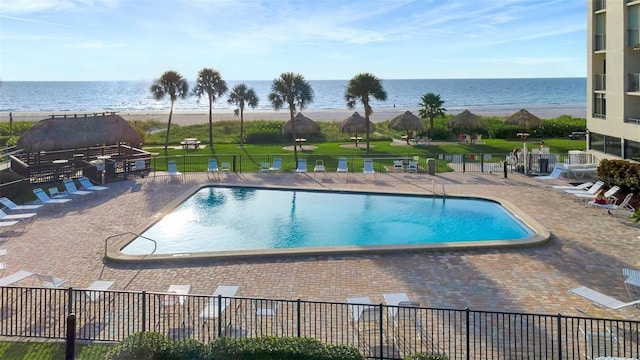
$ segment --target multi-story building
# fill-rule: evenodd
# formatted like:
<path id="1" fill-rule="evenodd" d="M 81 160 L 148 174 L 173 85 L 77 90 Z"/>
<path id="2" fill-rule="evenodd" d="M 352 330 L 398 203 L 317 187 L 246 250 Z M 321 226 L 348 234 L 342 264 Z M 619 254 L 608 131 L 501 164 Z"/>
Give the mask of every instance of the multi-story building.
<path id="1" fill-rule="evenodd" d="M 588 150 L 599 158 L 622 159 L 640 161 L 640 0 L 589 0 L 588 4 L 587 109 Z"/>

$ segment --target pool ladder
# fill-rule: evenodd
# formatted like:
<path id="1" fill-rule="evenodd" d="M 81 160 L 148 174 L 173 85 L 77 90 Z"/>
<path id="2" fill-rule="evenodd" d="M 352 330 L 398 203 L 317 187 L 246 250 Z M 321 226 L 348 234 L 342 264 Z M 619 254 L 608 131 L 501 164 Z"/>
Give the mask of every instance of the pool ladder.
<path id="1" fill-rule="evenodd" d="M 432 195 L 435 199 L 436 195 L 436 187 L 435 180 L 432 180 Z M 441 187 L 442 191 L 442 195 L 443 199 L 446 197 L 445 184 L 446 183 L 442 182 Z"/>
<path id="2" fill-rule="evenodd" d="M 110 236 L 105 239 L 104 252 L 104 260 L 108 259 L 107 258 L 108 247 L 108 243 L 111 239 L 125 235 L 132 235 L 136 237 L 136 238 L 140 238 L 151 241 L 154 245 L 154 249 L 153 250 L 150 254 L 154 254 L 156 252 L 157 248 L 157 244 L 156 240 L 152 239 L 136 233 L 130 232 L 125 232 Z"/>

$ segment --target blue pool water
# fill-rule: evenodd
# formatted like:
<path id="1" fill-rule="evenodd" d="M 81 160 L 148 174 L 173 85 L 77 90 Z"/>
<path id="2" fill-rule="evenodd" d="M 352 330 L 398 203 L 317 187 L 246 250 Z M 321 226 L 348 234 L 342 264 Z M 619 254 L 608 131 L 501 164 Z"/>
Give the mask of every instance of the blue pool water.
<path id="1" fill-rule="evenodd" d="M 436 198 L 421 196 L 320 192 L 313 191 L 207 187 L 201 189 L 147 230 L 141 235 L 157 241 L 157 254 L 297 248 L 396 245 L 449 242 L 522 239 L 531 236 L 533 232 L 498 203 L 486 200 L 467 198 Z M 149 254 L 154 247 L 148 240 L 136 239 L 121 251 L 125 254 L 136 255 Z"/>

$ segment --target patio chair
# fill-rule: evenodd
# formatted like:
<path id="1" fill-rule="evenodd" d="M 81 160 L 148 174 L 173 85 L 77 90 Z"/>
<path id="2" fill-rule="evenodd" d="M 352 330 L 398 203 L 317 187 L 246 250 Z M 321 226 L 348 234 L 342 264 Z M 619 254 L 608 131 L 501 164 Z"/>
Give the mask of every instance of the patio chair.
<path id="1" fill-rule="evenodd" d="M 375 171 L 373 167 L 373 160 L 371 159 L 364 159 L 363 176 L 364 176 L 366 181 L 366 175 L 372 175 L 373 179 L 375 179 Z"/>
<path id="2" fill-rule="evenodd" d="M 346 299 L 352 311 L 353 321 L 353 332 L 356 336 L 354 340 L 360 350 L 366 354 L 371 354 L 377 351 L 384 351 L 389 349 L 380 349 L 379 346 L 381 333 L 380 310 L 378 307 L 369 304 L 373 304 L 367 295 L 362 297 L 354 297 Z"/>
<path id="3" fill-rule="evenodd" d="M 614 201 L 618 199 L 613 196 L 621 189 L 617 186 L 613 186 L 603 194 L 608 201 L 616 203 Z M 588 200 L 593 198 L 595 196 L 594 195 L 587 193 L 574 193 L 574 194 L 579 200 L 583 200 L 588 201 Z"/>
<path id="4" fill-rule="evenodd" d="M 295 171 L 297 173 L 306 173 L 307 171 L 307 160 L 305 159 L 299 159 L 297 165 L 297 167 Z"/>
<path id="5" fill-rule="evenodd" d="M 221 162 L 220 167 L 220 171 L 224 171 L 228 172 L 231 171 L 231 166 L 230 162 Z"/>
<path id="6" fill-rule="evenodd" d="M 219 170 L 217 159 L 209 159 L 208 162 L 207 173 L 208 177 L 210 175 L 214 175 L 219 178 L 219 174 L 220 168 Z"/>
<path id="7" fill-rule="evenodd" d="M 53 209 L 58 209 L 62 207 L 67 203 L 71 201 L 71 199 L 65 198 L 59 198 L 53 199 L 48 196 L 41 188 L 33 189 L 33 192 L 41 203 L 46 206 L 47 204 Z"/>
<path id="8" fill-rule="evenodd" d="M 313 172 L 320 172 L 325 173 L 326 171 L 323 160 L 316 160 L 316 161 Z"/>
<path id="9" fill-rule="evenodd" d="M 0 200 L 0 204 L 1 204 L 8 209 L 12 211 L 31 211 L 39 209 L 40 208 L 44 206 L 39 204 L 35 205 L 18 205 L 9 199 L 5 197 L 1 197 Z"/>
<path id="10" fill-rule="evenodd" d="M 176 161 L 169 161 L 167 164 L 167 172 L 170 178 L 171 179 L 181 177 L 183 174 L 177 170 L 177 166 Z"/>
<path id="11" fill-rule="evenodd" d="M 585 190 L 595 184 L 592 182 L 587 182 L 577 185 L 557 185 L 551 187 L 558 190 Z"/>
<path id="12" fill-rule="evenodd" d="M 640 271 L 626 268 L 625 267 L 622 271 L 625 279 L 624 284 L 629 296 L 631 301 L 637 300 L 640 295 Z"/>
<path id="13" fill-rule="evenodd" d="M 12 214 L 8 214 L 6 213 L 2 210 L 0 210 L 0 221 L 19 221 L 30 222 L 34 221 L 37 216 L 37 213 L 28 213 Z"/>
<path id="14" fill-rule="evenodd" d="M 223 285 L 217 287 L 217 288 L 208 302 L 204 309 L 200 312 L 199 317 L 203 322 L 203 326 L 210 320 L 216 319 L 230 306 L 232 299 L 238 291 L 239 286 L 221 286 Z"/>
<path id="15" fill-rule="evenodd" d="M 582 354 L 588 359 L 614 359 L 613 355 L 618 355 L 620 348 L 617 336 L 612 332 L 610 328 L 605 326 L 603 330 L 592 328 L 586 331 L 580 324 L 578 328 L 585 340 L 585 352 Z M 590 326 L 598 326 L 598 323 L 591 323 Z M 622 358 L 616 357 L 615 359 L 624 359 Z"/>
<path id="16" fill-rule="evenodd" d="M 268 162 L 263 162 L 260 164 L 259 171 L 259 172 L 264 173 L 269 172 L 270 167 L 270 163 Z"/>
<path id="17" fill-rule="evenodd" d="M 601 208 L 605 209 L 609 211 L 616 211 L 620 210 L 629 212 L 631 214 L 635 212 L 635 208 L 629 204 L 633 196 L 633 193 L 628 193 L 625 197 L 622 202 L 618 205 L 614 204 L 599 204 L 594 201 L 596 200 L 589 201 L 588 204 L 589 206 Z"/>
<path id="18" fill-rule="evenodd" d="M 15 220 L 13 221 L 0 221 L 0 233 L 4 233 L 5 231 L 9 231 L 14 227 L 19 227 L 23 230 L 25 229 L 19 221 Z"/>
<path id="19" fill-rule="evenodd" d="M 95 185 L 86 177 L 82 177 L 78 179 L 78 180 L 82 188 L 88 191 L 91 191 L 100 193 L 100 192 L 108 189 L 108 187 Z"/>
<path id="20" fill-rule="evenodd" d="M 571 194 L 589 194 L 590 196 L 594 196 L 601 187 L 605 185 L 603 181 L 597 181 L 596 183 L 591 186 L 588 190 L 570 189 L 565 189 L 564 192 Z"/>
<path id="21" fill-rule="evenodd" d="M 273 160 L 273 164 L 268 170 L 273 173 L 274 172 L 276 172 L 281 171 L 282 167 L 282 159 L 280 158 L 274 158 Z"/>
<path id="22" fill-rule="evenodd" d="M 56 198 L 65 198 L 69 195 L 68 194 L 66 191 L 62 192 L 60 192 L 58 188 L 54 186 L 55 187 L 51 187 L 48 189 L 50 197 L 55 199 Z"/>
<path id="23" fill-rule="evenodd" d="M 404 168 L 403 161 L 401 160 L 396 160 L 394 161 L 393 162 L 393 172 L 404 172 Z"/>
<path id="24" fill-rule="evenodd" d="M 77 196 L 80 198 L 86 198 L 93 197 L 95 192 L 89 191 L 78 190 L 75 185 L 75 182 L 71 179 L 65 179 L 63 182 L 67 193 L 73 196 Z"/>
<path id="25" fill-rule="evenodd" d="M 419 162 L 412 160 L 408 162 L 407 172 L 410 173 L 418 173 L 418 163 Z"/>
<path id="26" fill-rule="evenodd" d="M 640 300 L 636 300 L 629 302 L 625 303 L 619 300 L 584 286 L 582 286 L 568 291 L 572 293 L 582 297 L 590 301 L 591 303 L 587 309 L 583 310 L 575 308 L 580 312 L 587 313 L 591 306 L 595 305 L 606 308 L 612 310 L 617 310 L 625 308 L 629 306 L 636 305 L 640 304 Z"/>
<path id="27" fill-rule="evenodd" d="M 390 293 L 383 295 L 388 306 L 388 316 L 392 323 L 393 327 L 391 333 L 395 343 L 402 348 L 411 348 L 416 339 L 420 339 L 424 345 L 431 345 L 426 340 L 426 336 L 423 332 L 422 325 L 419 315 L 419 309 L 420 303 L 415 301 L 411 301 L 405 293 Z"/>
<path id="28" fill-rule="evenodd" d="M 255 319 L 254 319 L 256 335 L 261 336 L 265 335 L 268 336 L 274 336 L 278 335 L 277 331 L 278 327 L 278 321 L 277 317 L 278 311 L 278 302 L 274 300 L 258 299 L 254 299 L 252 302 Z M 262 323 L 265 322 L 266 326 Z"/>
<path id="29" fill-rule="evenodd" d="M 550 174 L 545 176 L 535 176 L 534 179 L 541 180 L 549 180 L 558 179 L 563 172 L 564 172 L 564 168 L 562 166 L 556 165 Z"/>

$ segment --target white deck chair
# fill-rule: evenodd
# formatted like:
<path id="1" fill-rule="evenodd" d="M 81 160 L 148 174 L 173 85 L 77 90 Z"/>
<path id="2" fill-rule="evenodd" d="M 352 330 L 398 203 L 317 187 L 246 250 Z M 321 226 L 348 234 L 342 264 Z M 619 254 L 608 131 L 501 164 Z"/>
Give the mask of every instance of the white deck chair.
<path id="1" fill-rule="evenodd" d="M 585 310 L 576 309 L 582 312 L 587 313 L 591 305 L 598 305 L 598 306 L 607 308 L 613 310 L 617 310 L 625 308 L 629 306 L 636 305 L 640 304 L 640 300 L 636 300 L 629 302 L 625 303 L 619 300 L 584 286 L 582 286 L 568 291 L 572 293 L 582 297 L 590 301 L 592 304 Z"/>
<path id="2" fill-rule="evenodd" d="M 93 197 L 95 192 L 89 191 L 78 190 L 76 186 L 75 187 L 75 182 L 71 179 L 65 179 L 63 182 L 67 193 L 73 196 L 77 196 L 80 198 L 86 198 Z"/>
<path id="3" fill-rule="evenodd" d="M 577 185 L 559 185 L 551 186 L 555 189 L 560 190 L 585 190 L 595 184 L 592 182 L 587 182 Z"/>
<path id="4" fill-rule="evenodd" d="M 338 160 L 338 164 L 337 169 L 336 171 L 339 176 L 340 173 L 344 173 L 348 175 L 348 162 L 347 158 L 339 158 Z"/>
<path id="5" fill-rule="evenodd" d="M 563 172 L 564 172 L 564 168 L 561 166 L 555 166 L 551 173 L 549 175 L 545 176 L 535 176 L 534 179 L 541 180 L 549 180 L 558 179 Z"/>
<path id="6" fill-rule="evenodd" d="M 409 161 L 407 169 L 407 173 L 418 173 L 418 161 L 410 160 L 412 161 Z"/>
<path id="7" fill-rule="evenodd" d="M 325 173 L 326 171 L 326 169 L 323 160 L 316 160 L 316 162 L 314 168 L 314 173 L 319 172 Z"/>
<path id="8" fill-rule="evenodd" d="M 595 200 L 589 201 L 588 204 L 589 206 L 601 208 L 605 209 L 609 211 L 616 211 L 621 210 L 626 211 L 631 213 L 631 214 L 635 212 L 635 208 L 629 204 L 630 201 L 633 196 L 633 193 L 628 193 L 625 197 L 621 203 L 617 205 L 615 204 L 601 204 L 595 203 Z"/>
<path id="9" fill-rule="evenodd" d="M 297 167 L 295 171 L 297 173 L 306 173 L 307 171 L 307 160 L 305 159 L 299 159 L 297 165 Z"/>
<path id="10" fill-rule="evenodd" d="M 227 172 L 231 171 L 231 166 L 230 162 L 221 162 L 220 167 L 220 171 L 224 171 Z"/>
<path id="11" fill-rule="evenodd" d="M 70 282 L 68 278 L 63 279 L 59 278 L 55 278 L 49 275 L 36 274 L 36 276 L 40 282 L 42 288 L 58 288 L 65 284 L 65 283 Z"/>
<path id="12" fill-rule="evenodd" d="M 255 318 L 254 320 L 256 325 L 260 324 L 255 330 L 257 335 L 277 336 L 278 321 L 277 317 L 278 311 L 278 302 L 273 300 L 261 299 L 254 299 L 252 302 Z M 264 326 L 263 322 L 268 322 L 266 326 Z"/>
<path id="13" fill-rule="evenodd" d="M 270 163 L 268 162 L 262 162 L 260 165 L 259 172 L 263 172 L 263 173 L 271 171 L 270 170 Z"/>
<path id="14" fill-rule="evenodd" d="M 223 314 L 227 307 L 229 307 L 232 301 L 232 297 L 234 297 L 238 290 L 240 286 L 218 286 L 213 295 L 203 310 L 200 312 L 199 317 L 203 322 L 204 325 L 209 320 L 217 319 L 220 314 L 220 316 Z"/>
<path id="15" fill-rule="evenodd" d="M 620 188 L 618 186 L 614 186 L 608 190 L 604 193 L 604 197 L 608 200 L 606 201 L 615 202 L 615 198 L 614 196 Z M 573 194 L 581 200 L 585 200 L 587 201 L 592 198 L 593 198 L 594 195 L 590 194 L 580 193 L 575 193 Z"/>
<path id="16" fill-rule="evenodd" d="M 37 213 L 30 213 L 8 214 L 6 213 L 2 210 L 0 210 L 0 221 L 21 221 L 30 222 L 34 221 L 37 216 Z"/>
<path id="17" fill-rule="evenodd" d="M 363 176 L 366 178 L 367 175 L 372 175 L 373 179 L 375 179 L 375 171 L 373 167 L 373 160 L 371 159 L 364 159 Z"/>
<path id="18" fill-rule="evenodd" d="M 274 158 L 273 160 L 273 164 L 268 170 L 273 173 L 274 172 L 276 172 L 281 171 L 282 167 L 282 159 L 280 158 Z"/>
<path id="19" fill-rule="evenodd" d="M 637 300 L 640 293 L 640 271 L 631 269 L 624 268 L 622 271 L 625 279 L 624 284 L 629 296 L 631 301 Z"/>
<path id="20" fill-rule="evenodd" d="M 604 186 L 604 182 L 600 181 L 597 181 L 596 183 L 591 186 L 588 190 L 585 190 L 567 189 L 563 191 L 570 194 L 588 194 L 592 196 L 594 196 L 601 187 Z"/>
<path id="21" fill-rule="evenodd" d="M 5 197 L 1 197 L 0 199 L 0 203 L 8 209 L 12 211 L 31 211 L 39 209 L 43 207 L 43 205 L 18 205 L 9 199 Z"/>
<path id="22" fill-rule="evenodd" d="M 108 189 L 108 187 L 95 185 L 86 177 L 82 177 L 78 179 L 78 180 L 81 186 L 84 190 L 96 192 L 101 193 L 99 192 L 104 191 Z"/>
<path id="23" fill-rule="evenodd" d="M 170 178 L 178 178 L 182 176 L 183 174 L 177 170 L 177 165 L 175 161 L 169 161 L 167 164 L 167 171 Z"/>
<path id="24" fill-rule="evenodd" d="M 396 160 L 394 161 L 393 162 L 393 172 L 404 172 L 404 168 L 403 161 L 401 160 Z"/>
<path id="25" fill-rule="evenodd" d="M 209 159 L 208 162 L 207 175 L 214 175 L 219 178 L 219 174 L 220 168 L 219 170 L 217 159 Z"/>

